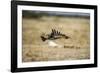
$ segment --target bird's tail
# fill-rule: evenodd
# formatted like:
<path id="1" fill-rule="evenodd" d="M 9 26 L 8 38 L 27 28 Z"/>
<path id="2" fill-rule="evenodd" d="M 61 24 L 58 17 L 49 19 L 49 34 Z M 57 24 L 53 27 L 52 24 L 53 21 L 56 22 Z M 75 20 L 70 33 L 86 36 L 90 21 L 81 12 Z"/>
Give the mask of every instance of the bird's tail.
<path id="1" fill-rule="evenodd" d="M 63 34 L 61 35 L 66 39 L 71 38 Z"/>

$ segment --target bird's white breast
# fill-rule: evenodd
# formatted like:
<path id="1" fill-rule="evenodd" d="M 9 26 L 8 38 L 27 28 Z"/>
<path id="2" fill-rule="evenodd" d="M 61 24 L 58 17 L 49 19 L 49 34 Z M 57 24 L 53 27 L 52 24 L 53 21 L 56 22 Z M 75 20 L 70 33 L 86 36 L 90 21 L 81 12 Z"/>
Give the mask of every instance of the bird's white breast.
<path id="1" fill-rule="evenodd" d="M 59 45 L 57 44 L 56 43 L 52 41 L 48 41 L 48 45 L 54 47 Z"/>
<path id="2" fill-rule="evenodd" d="M 56 47 L 61 48 L 63 46 L 56 43 L 53 41 L 49 40 L 48 42 L 48 46 L 52 47 Z"/>

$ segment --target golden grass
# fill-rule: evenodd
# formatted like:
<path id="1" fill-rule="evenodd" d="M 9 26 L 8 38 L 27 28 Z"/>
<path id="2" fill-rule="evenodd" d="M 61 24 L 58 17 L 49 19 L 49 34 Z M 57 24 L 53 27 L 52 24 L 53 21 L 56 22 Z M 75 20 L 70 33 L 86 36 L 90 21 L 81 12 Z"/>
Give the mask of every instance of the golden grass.
<path id="1" fill-rule="evenodd" d="M 22 61 L 24 62 L 39 61 L 43 61 L 60 60 L 74 60 L 89 59 L 90 57 L 90 23 L 89 19 L 85 18 L 69 17 L 58 17 L 54 16 L 48 17 L 49 16 L 45 16 L 40 19 L 25 18 L 24 17 L 22 21 L 23 27 L 22 26 L 23 30 L 23 35 L 22 33 L 23 37 L 22 36 L 23 40 L 23 49 L 22 56 L 23 54 L 22 59 L 23 57 Z M 58 39 L 54 41 L 59 44 L 66 46 L 62 48 L 53 47 L 53 48 L 48 46 L 47 43 L 42 41 L 40 37 L 40 36 L 43 32 L 48 33 L 50 33 L 52 28 L 54 28 L 60 31 L 70 37 L 70 38 L 66 40 L 64 39 Z"/>

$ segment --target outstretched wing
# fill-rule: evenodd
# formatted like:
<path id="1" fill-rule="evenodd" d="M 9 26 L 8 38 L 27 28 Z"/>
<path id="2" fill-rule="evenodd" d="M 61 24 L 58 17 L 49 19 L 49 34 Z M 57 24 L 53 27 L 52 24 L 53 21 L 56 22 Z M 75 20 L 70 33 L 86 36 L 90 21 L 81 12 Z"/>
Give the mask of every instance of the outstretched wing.
<path id="1" fill-rule="evenodd" d="M 49 39 L 57 39 L 62 37 L 68 39 L 69 37 L 64 34 L 63 34 L 57 30 L 53 29 L 52 30 L 52 31 L 50 35 L 49 34 Z"/>

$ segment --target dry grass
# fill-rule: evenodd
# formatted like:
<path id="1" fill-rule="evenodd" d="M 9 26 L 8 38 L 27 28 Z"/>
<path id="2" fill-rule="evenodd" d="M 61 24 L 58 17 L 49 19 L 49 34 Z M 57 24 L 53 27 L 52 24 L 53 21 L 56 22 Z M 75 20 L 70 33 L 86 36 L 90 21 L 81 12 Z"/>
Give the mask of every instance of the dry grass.
<path id="1" fill-rule="evenodd" d="M 89 21 L 90 23 L 89 19 L 85 18 L 69 17 L 59 17 L 53 16 L 49 17 L 45 16 L 40 19 L 24 18 L 23 19 L 23 24 L 22 22 L 23 26 L 23 50 L 22 54 L 23 54 L 22 58 L 23 62 L 38 61 L 43 61 L 60 60 L 73 60 L 80 59 L 78 60 L 85 59 L 89 59 L 90 57 L 90 28 Z M 48 33 L 50 33 L 52 28 L 54 28 L 60 31 L 70 37 L 71 38 L 66 40 L 64 39 L 58 39 L 54 41 L 59 44 L 66 46 L 62 48 L 53 47 L 49 47 L 46 42 L 43 42 L 40 37 L 40 36 L 43 32 Z"/>

